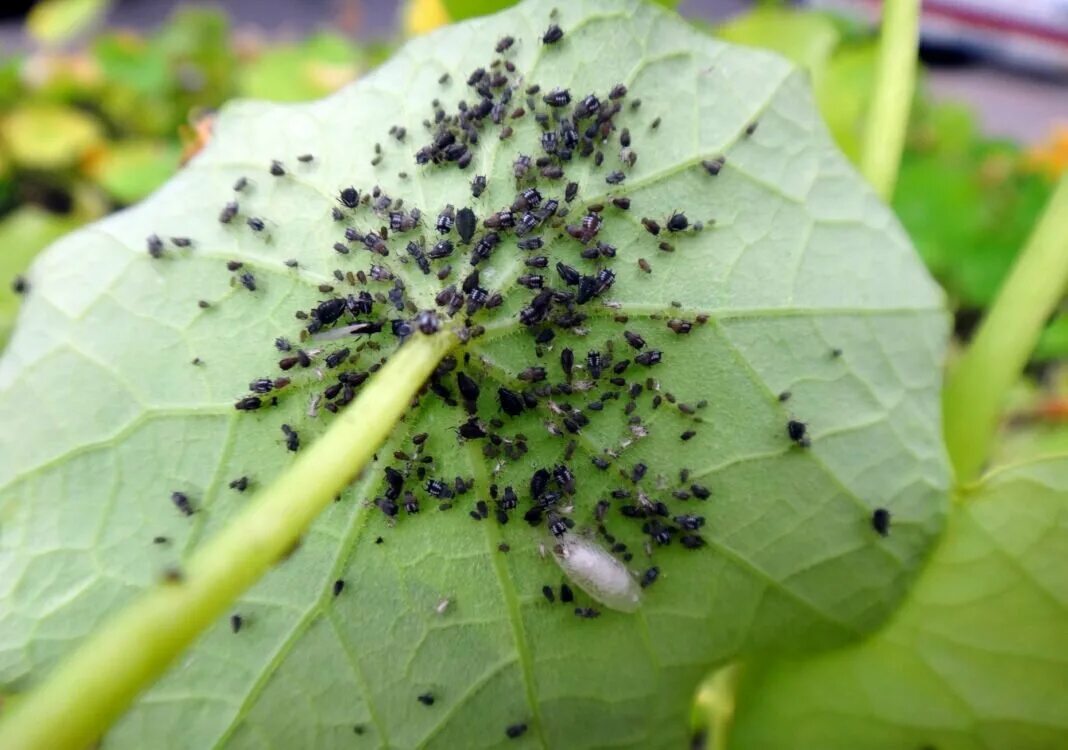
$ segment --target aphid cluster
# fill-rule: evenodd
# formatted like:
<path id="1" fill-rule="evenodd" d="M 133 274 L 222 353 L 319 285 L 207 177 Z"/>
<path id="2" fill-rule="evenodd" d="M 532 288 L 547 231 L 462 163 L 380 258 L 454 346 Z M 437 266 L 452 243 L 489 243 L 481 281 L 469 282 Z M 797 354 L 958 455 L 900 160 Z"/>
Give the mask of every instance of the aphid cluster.
<path id="1" fill-rule="evenodd" d="M 414 206 L 355 176 L 334 187 L 322 210 L 332 234 L 324 250 L 340 267 L 327 274 L 313 303 L 294 311 L 294 330 L 273 340 L 278 371 L 252 373 L 246 393 L 234 394 L 234 408 L 259 420 L 288 399 L 298 399 L 309 420 L 325 420 L 351 402 L 394 347 L 411 337 L 448 331 L 461 341 L 457 354 L 443 358 L 418 397 L 445 405 L 453 431 L 412 435 L 391 454 L 375 457 L 381 477 L 369 502 L 389 528 L 457 509 L 474 523 L 506 525 L 515 538 L 498 546 L 502 553 L 530 533 L 510 530 L 529 526 L 571 583 L 599 606 L 575 600 L 575 590 L 564 582 L 557 596 L 577 618 L 593 621 L 605 608 L 632 613 L 646 591 L 671 573 L 658 556 L 663 548 L 701 550 L 714 520 L 702 514 L 714 492 L 683 469 L 674 478 L 626 453 L 651 433 L 650 411 L 671 412 L 672 438 L 685 443 L 701 434 L 705 401 L 683 402 L 660 384 L 673 357 L 664 337 L 683 342 L 709 318 L 677 311 L 632 322 L 611 299 L 619 270 L 648 279 L 654 264 L 646 257 L 622 259 L 608 240 L 613 223 L 636 227 L 649 253 L 685 251 L 685 238 L 703 226 L 682 210 L 648 216 L 626 191 L 628 174 L 639 158 L 640 141 L 659 125 L 659 117 L 642 128 L 637 105 L 623 83 L 595 93 L 528 81 L 509 58 L 521 40 L 503 36 L 493 47 L 497 56 L 461 81 L 442 76 L 442 87 L 463 86 L 463 96 L 451 111 L 435 98 L 421 132 L 394 124 L 376 150 L 376 163 L 395 152 L 431 179 L 436 169 L 470 170 L 470 197 L 442 205 Z M 227 232 L 244 232 L 267 241 L 277 223 L 253 213 L 255 185 L 288 179 L 322 157 L 306 155 L 266 161 L 263 174 L 240 178 L 223 201 L 217 218 Z M 531 357 L 513 371 L 483 360 L 477 343 L 499 308 L 510 310 Z M 488 483 L 447 470 L 456 450 L 479 453 L 490 467 Z M 624 435 L 612 446 L 590 447 L 591 424 L 607 413 L 623 420 Z M 782 449 L 809 448 L 812 438 L 806 422 L 783 415 Z M 484 147 L 507 154 L 506 190 L 482 176 Z M 233 260 L 225 267 L 238 293 L 263 294 L 253 269 Z M 273 432 L 285 452 L 299 451 L 303 426 L 290 417 Z M 145 242 L 154 259 L 195 242 L 152 235 Z M 727 157 L 715 155 L 691 167 L 705 179 L 721 174 Z M 554 23 L 538 41 L 547 49 L 568 42 L 564 31 Z M 880 508 L 868 522 L 878 535 L 889 534 L 889 512 Z M 185 516 L 196 512 L 190 498 L 176 491 L 171 501 Z M 607 322 L 616 328 L 609 338 L 595 341 L 588 331 Z M 556 451 L 559 458 L 531 468 L 526 455 L 549 456 Z M 505 729 L 509 738 L 521 737 L 528 725 L 516 722 Z M 243 493 L 253 480 L 243 475 L 228 486 Z M 429 708 L 436 698 L 427 691 L 416 699 Z M 556 588 L 546 585 L 541 595 L 556 603 Z M 338 578 L 330 589 L 337 598 L 346 582 Z M 302 265 L 292 259 L 285 264 L 301 274 Z M 508 197 L 488 206 L 487 195 Z M 516 270 L 502 279 L 501 266 Z"/>

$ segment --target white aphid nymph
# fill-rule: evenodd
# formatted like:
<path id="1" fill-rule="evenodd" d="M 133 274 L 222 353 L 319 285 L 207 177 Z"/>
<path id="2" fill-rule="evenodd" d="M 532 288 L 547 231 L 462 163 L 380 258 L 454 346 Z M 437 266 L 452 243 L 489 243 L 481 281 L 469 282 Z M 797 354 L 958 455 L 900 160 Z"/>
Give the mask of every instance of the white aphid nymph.
<path id="1" fill-rule="evenodd" d="M 573 534 L 568 534 L 553 545 L 554 558 L 570 580 L 590 596 L 608 608 L 624 612 L 635 612 L 640 605 L 640 587 L 623 564 L 595 541 Z"/>

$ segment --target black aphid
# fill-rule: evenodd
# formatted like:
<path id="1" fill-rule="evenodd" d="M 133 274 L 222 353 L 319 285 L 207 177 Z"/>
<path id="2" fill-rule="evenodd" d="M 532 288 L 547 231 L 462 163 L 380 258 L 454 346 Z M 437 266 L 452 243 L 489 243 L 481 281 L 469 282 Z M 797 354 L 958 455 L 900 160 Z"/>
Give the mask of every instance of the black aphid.
<path id="1" fill-rule="evenodd" d="M 662 353 L 658 350 L 648 350 L 634 357 L 634 362 L 647 366 L 651 366 L 657 364 L 662 361 Z"/>
<path id="2" fill-rule="evenodd" d="M 239 208 L 237 201 L 232 201 L 226 203 L 220 213 L 218 219 L 220 223 L 229 224 L 238 212 Z"/>
<path id="3" fill-rule="evenodd" d="M 334 580 L 332 587 L 332 593 L 335 598 L 342 593 L 344 589 L 345 585 L 345 581 L 341 579 Z"/>
<path id="4" fill-rule="evenodd" d="M 458 233 L 463 244 L 469 244 L 476 230 L 477 221 L 474 213 L 470 208 L 460 208 L 456 215 L 455 225 Z"/>
<path id="5" fill-rule="evenodd" d="M 610 173 L 606 175 L 605 179 L 606 183 L 611 184 L 619 184 L 625 181 L 626 177 L 624 173 L 618 170 Z"/>
<path id="6" fill-rule="evenodd" d="M 285 437 L 287 449 L 292 452 L 298 451 L 300 446 L 299 434 L 287 424 L 281 424 L 281 430 Z"/>
<path id="7" fill-rule="evenodd" d="M 564 603 L 569 603 L 574 601 L 574 595 L 572 590 L 568 584 L 565 583 L 560 586 L 560 600 Z"/>
<path id="8" fill-rule="evenodd" d="M 314 154 L 306 153 L 298 156 L 297 159 L 300 162 L 304 163 L 308 163 L 314 160 Z"/>
<path id="9" fill-rule="evenodd" d="M 521 239 L 517 244 L 518 248 L 521 250 L 536 250 L 543 247 L 543 239 L 539 236 Z"/>
<path id="10" fill-rule="evenodd" d="M 719 174 L 726 162 L 726 157 L 722 156 L 718 156 L 709 160 L 704 160 L 701 162 L 702 166 L 710 176 L 715 176 Z"/>
<path id="11" fill-rule="evenodd" d="M 147 253 L 153 258 L 158 258 L 162 257 L 164 250 L 163 240 L 157 234 L 152 234 L 146 238 Z"/>
<path id="12" fill-rule="evenodd" d="M 232 632 L 235 634 L 239 633 L 242 628 L 244 620 L 240 614 L 233 614 L 230 618 L 230 624 Z"/>
<path id="13" fill-rule="evenodd" d="M 676 232 L 685 230 L 689 225 L 687 217 L 683 214 L 678 212 L 674 212 L 667 221 L 666 226 L 669 231 Z"/>
<path id="14" fill-rule="evenodd" d="M 440 327 L 440 320 L 438 316 L 434 311 L 428 310 L 423 310 L 418 313 L 414 322 L 422 334 L 429 335 L 439 332 Z"/>
<path id="15" fill-rule="evenodd" d="M 518 723 L 507 726 L 505 730 L 506 736 L 510 739 L 515 739 L 521 737 L 527 730 L 527 724 L 523 723 Z"/>
<path id="16" fill-rule="evenodd" d="M 872 512 L 871 521 L 872 527 L 880 536 L 885 537 L 889 535 L 891 522 L 891 515 L 888 509 L 882 508 L 877 508 Z"/>
<path id="17" fill-rule="evenodd" d="M 542 37 L 543 44 L 554 44 L 560 41 L 563 37 L 564 33 L 560 27 L 556 24 L 551 24 Z"/>
<path id="18" fill-rule="evenodd" d="M 657 235 L 660 233 L 660 226 L 655 220 L 648 218 L 642 218 L 641 222 L 643 226 L 650 234 Z"/>
<path id="19" fill-rule="evenodd" d="M 519 394 L 501 386 L 498 390 L 498 399 L 502 410 L 510 416 L 517 416 L 524 410 L 524 403 Z"/>
<path id="20" fill-rule="evenodd" d="M 244 492 L 249 485 L 249 480 L 247 476 L 243 476 L 229 482 L 229 487 L 234 490 L 240 492 Z"/>
<path id="21" fill-rule="evenodd" d="M 509 49 L 513 44 L 515 40 L 512 36 L 503 36 L 497 43 L 494 50 L 498 53 L 502 53 Z"/>
<path id="22" fill-rule="evenodd" d="M 591 607 L 579 607 L 574 609 L 574 614 L 578 617 L 585 619 L 592 619 L 600 616 L 600 611 Z"/>
<path id="23" fill-rule="evenodd" d="M 543 96 L 543 101 L 550 106 L 556 108 L 565 106 L 569 104 L 571 100 L 571 96 L 569 90 L 557 88 Z"/>
<path id="24" fill-rule="evenodd" d="M 249 217 L 245 223 L 255 232 L 259 232 L 264 230 L 266 226 L 264 220 L 258 217 Z"/>
<path id="25" fill-rule="evenodd" d="M 272 160 L 269 171 L 271 175 L 278 177 L 286 175 L 285 169 L 282 163 L 278 160 Z"/>
<path id="26" fill-rule="evenodd" d="M 243 176 L 237 179 L 233 185 L 232 189 L 237 192 L 243 191 L 247 187 L 248 183 L 248 179 Z"/>
<path id="27" fill-rule="evenodd" d="M 639 334 L 632 331 L 626 330 L 623 335 L 629 345 L 635 349 L 640 350 L 644 348 L 646 343 L 643 337 Z"/>
<path id="28" fill-rule="evenodd" d="M 243 411 L 251 411 L 259 409 L 262 405 L 262 401 L 259 397 L 251 396 L 238 400 L 235 404 L 235 409 Z"/>
<path id="29" fill-rule="evenodd" d="M 425 489 L 427 493 L 434 497 L 441 499 L 447 499 L 453 497 L 453 491 L 447 482 L 432 479 L 426 481 Z"/>
<path id="30" fill-rule="evenodd" d="M 429 707 L 433 705 L 435 701 L 435 697 L 430 693 L 425 693 L 417 696 L 417 700 L 422 704 Z"/>
<path id="31" fill-rule="evenodd" d="M 789 437 L 793 442 L 802 447 L 806 447 L 810 445 L 810 440 L 807 434 L 807 427 L 806 423 L 792 419 L 787 422 L 786 430 Z"/>
<path id="32" fill-rule="evenodd" d="M 557 262 L 556 267 L 557 273 L 564 282 L 569 285 L 577 285 L 580 281 L 582 276 L 577 269 L 561 262 Z"/>
<path id="33" fill-rule="evenodd" d="M 350 186 L 339 190 L 339 201 L 348 208 L 354 208 L 358 205 L 360 196 L 358 191 L 354 187 Z"/>
<path id="34" fill-rule="evenodd" d="M 187 495 L 182 492 L 176 491 L 171 493 L 171 501 L 183 516 L 191 516 L 195 512 Z"/>

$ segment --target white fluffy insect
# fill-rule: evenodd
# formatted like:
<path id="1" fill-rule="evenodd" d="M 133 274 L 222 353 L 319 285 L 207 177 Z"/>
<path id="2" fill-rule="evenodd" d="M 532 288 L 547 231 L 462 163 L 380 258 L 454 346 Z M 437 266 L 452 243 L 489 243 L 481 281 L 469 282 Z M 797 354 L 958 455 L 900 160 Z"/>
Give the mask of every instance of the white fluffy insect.
<path id="1" fill-rule="evenodd" d="M 571 533 L 553 546 L 554 558 L 569 579 L 590 596 L 608 608 L 625 612 L 635 612 L 640 605 L 640 588 L 623 564 L 595 541 Z"/>

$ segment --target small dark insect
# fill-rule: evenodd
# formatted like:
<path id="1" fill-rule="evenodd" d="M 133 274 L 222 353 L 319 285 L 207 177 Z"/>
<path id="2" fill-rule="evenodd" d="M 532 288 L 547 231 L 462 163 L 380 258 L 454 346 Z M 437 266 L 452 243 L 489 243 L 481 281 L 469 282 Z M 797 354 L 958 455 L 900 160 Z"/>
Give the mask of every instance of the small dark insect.
<path id="1" fill-rule="evenodd" d="M 669 231 L 676 232 L 685 230 L 690 225 L 687 218 L 684 214 L 674 211 L 668 220 L 666 226 Z"/>
<path id="2" fill-rule="evenodd" d="M 646 273 L 651 273 L 651 266 L 647 260 L 643 258 L 638 258 L 637 262 L 641 270 Z"/>
<path id="3" fill-rule="evenodd" d="M 258 232 L 263 231 L 266 225 L 263 219 L 256 217 L 249 217 L 246 222 L 247 226 L 249 226 L 253 231 Z"/>
<path id="4" fill-rule="evenodd" d="M 790 391 L 782 391 L 778 396 L 778 401 L 783 402 L 789 400 L 792 395 Z"/>
<path id="5" fill-rule="evenodd" d="M 564 520 L 557 515 L 552 513 L 550 513 L 548 517 L 548 528 L 554 537 L 558 538 L 567 533 L 568 528 Z"/>
<path id="6" fill-rule="evenodd" d="M 299 162 L 306 163 L 312 162 L 314 158 L 313 154 L 306 153 L 298 156 L 297 159 Z"/>
<path id="7" fill-rule="evenodd" d="M 332 587 L 332 593 L 335 598 L 342 593 L 344 589 L 345 585 L 345 581 L 341 579 L 334 580 Z"/>
<path id="8" fill-rule="evenodd" d="M 629 198 L 623 197 L 618 197 L 611 199 L 614 206 L 622 210 L 629 210 L 631 202 Z"/>
<path id="9" fill-rule="evenodd" d="M 464 207 L 457 212 L 455 225 L 458 233 L 463 244 L 469 244 L 475 232 L 477 223 L 476 217 L 474 213 L 471 209 Z"/>
<path id="10" fill-rule="evenodd" d="M 568 285 L 577 285 L 583 277 L 577 269 L 561 262 L 556 263 L 556 269 L 561 279 Z"/>
<path id="11" fill-rule="evenodd" d="M 647 366 L 651 366 L 657 364 L 662 361 L 662 353 L 658 350 L 648 350 L 634 357 L 634 362 Z"/>
<path id="12" fill-rule="evenodd" d="M 281 425 L 281 429 L 286 439 L 286 446 L 289 451 L 296 452 L 300 446 L 299 434 L 287 424 Z"/>
<path id="13" fill-rule="evenodd" d="M 793 442 L 802 447 L 808 447 L 810 444 L 810 440 L 807 434 L 807 427 L 806 423 L 792 419 L 787 422 L 786 430 L 789 437 Z"/>
<path id="14" fill-rule="evenodd" d="M 157 234 L 152 234 L 146 238 L 146 243 L 148 254 L 153 258 L 158 258 L 162 257 L 164 250 L 164 245 L 162 240 Z"/>
<path id="15" fill-rule="evenodd" d="M 501 386 L 498 390 L 498 399 L 502 410 L 510 416 L 517 416 L 524 410 L 524 404 L 523 400 L 519 394 Z"/>
<path id="16" fill-rule="evenodd" d="M 418 696 L 417 699 L 419 702 L 425 706 L 432 706 L 435 701 L 435 697 L 430 693 L 425 693 Z"/>
<path id="17" fill-rule="evenodd" d="M 548 585 L 544 585 L 542 588 L 543 595 L 549 603 L 555 603 L 555 593 L 553 588 Z"/>
<path id="18" fill-rule="evenodd" d="M 218 219 L 220 223 L 229 224 L 238 212 L 239 208 L 237 201 L 232 201 L 226 203 L 220 213 Z"/>
<path id="19" fill-rule="evenodd" d="M 187 248 L 192 246 L 192 240 L 187 237 L 172 237 L 171 241 L 176 247 Z"/>
<path id="20" fill-rule="evenodd" d="M 242 492 L 246 490 L 249 485 L 249 480 L 247 476 L 243 476 L 229 482 L 229 487 L 237 491 Z"/>
<path id="21" fill-rule="evenodd" d="M 521 240 L 516 244 L 520 250 L 536 250 L 543 247 L 543 239 L 539 236 L 534 237 L 529 237 Z"/>
<path id="22" fill-rule="evenodd" d="M 453 253 L 454 247 L 452 242 L 446 239 L 444 239 L 435 244 L 426 254 L 429 259 L 439 259 L 447 257 Z"/>
<path id="23" fill-rule="evenodd" d="M 688 321 L 677 318 L 672 318 L 667 323 L 667 327 L 677 334 L 688 334 L 692 329 L 692 324 Z"/>
<path id="24" fill-rule="evenodd" d="M 440 320 L 437 314 L 431 310 L 423 310 L 418 313 L 415 321 L 416 325 L 421 332 L 426 335 L 431 335 L 437 332 L 440 328 Z"/>
<path id="25" fill-rule="evenodd" d="M 710 496 L 710 490 L 703 486 L 698 484 L 691 484 L 690 489 L 695 497 L 702 500 L 707 500 Z"/>
<path id="26" fill-rule="evenodd" d="M 609 100 L 616 100 L 624 97 L 628 90 L 625 84 L 619 83 L 612 88 L 609 94 Z"/>
<path id="27" fill-rule="evenodd" d="M 568 584 L 565 583 L 560 586 L 560 602 L 567 603 L 573 602 L 574 598 L 574 595 L 572 590 Z"/>
<path id="28" fill-rule="evenodd" d="M 744 132 L 747 137 L 752 135 L 757 129 L 758 125 L 758 121 L 753 121 L 747 125 Z"/>
<path id="29" fill-rule="evenodd" d="M 687 430 L 680 434 L 680 439 L 683 441 L 688 441 L 698 434 L 693 430 Z"/>
<path id="30" fill-rule="evenodd" d="M 623 334 L 628 344 L 635 349 L 640 350 L 645 346 L 646 342 L 642 336 L 635 332 L 627 330 Z"/>
<path id="31" fill-rule="evenodd" d="M 652 566 L 643 572 L 640 581 L 641 587 L 645 588 L 653 584 L 658 579 L 660 571 L 658 567 Z"/>
<path id="32" fill-rule="evenodd" d="M 195 511 L 191 504 L 189 497 L 183 492 L 176 491 L 171 493 L 171 501 L 180 512 L 187 517 L 193 515 Z"/>
<path id="33" fill-rule="evenodd" d="M 241 631 L 244 622 L 242 616 L 238 614 L 233 614 L 230 618 L 230 624 L 232 632 L 236 634 Z"/>
<path id="34" fill-rule="evenodd" d="M 551 24 L 542 37 L 543 44 L 554 44 L 560 41 L 563 37 L 564 33 L 560 27 L 556 24 Z"/>
<path id="35" fill-rule="evenodd" d="M 658 116 L 658 117 L 654 119 L 650 125 L 651 130 L 652 129 L 657 129 L 661 123 L 661 117 Z"/>
<path id="36" fill-rule="evenodd" d="M 455 221 L 455 212 L 453 206 L 449 203 L 438 216 L 435 226 L 436 230 L 441 234 L 448 234 L 453 228 Z"/>
<path id="37" fill-rule="evenodd" d="M 571 100 L 571 96 L 569 91 L 565 89 L 555 88 L 550 92 L 543 96 L 543 101 L 550 106 L 557 108 L 565 106 L 569 104 Z"/>
<path id="38" fill-rule="evenodd" d="M 354 187 L 350 186 L 340 190 L 339 195 L 339 201 L 348 208 L 355 208 L 358 204 L 360 196 L 358 191 Z"/>
<path id="39" fill-rule="evenodd" d="M 579 607 L 574 610 L 575 616 L 585 619 L 592 619 L 600 616 L 600 611 L 590 607 Z"/>
<path id="40" fill-rule="evenodd" d="M 660 226 L 655 220 L 647 218 L 642 218 L 641 223 L 648 232 L 654 236 L 660 234 Z"/>
<path id="41" fill-rule="evenodd" d="M 606 183 L 615 185 L 623 182 L 627 178 L 623 172 L 617 170 L 610 173 L 606 175 L 605 179 Z"/>
<path id="42" fill-rule="evenodd" d="M 13 292 L 20 295 L 28 293 L 29 288 L 29 282 L 23 275 L 16 275 L 12 281 L 11 287 Z"/>
<path id="43" fill-rule="evenodd" d="M 453 497 L 453 491 L 447 482 L 431 479 L 426 482 L 425 488 L 428 494 L 439 499 L 447 499 Z"/>
<path id="44" fill-rule="evenodd" d="M 508 726 L 505 730 L 506 736 L 510 739 L 515 739 L 521 737 L 527 730 L 527 725 L 524 723 L 518 723 Z"/>
<path id="45" fill-rule="evenodd" d="M 579 186 L 576 182 L 569 182 L 565 189 L 565 201 L 569 203 L 573 201 L 578 194 Z"/>
<path id="46" fill-rule="evenodd" d="M 872 512 L 871 523 L 873 528 L 880 536 L 885 537 L 890 533 L 891 516 L 889 510 L 882 508 L 877 508 Z"/>
<path id="47" fill-rule="evenodd" d="M 683 546 L 688 549 L 699 549 L 707 544 L 701 536 L 694 534 L 687 534 L 680 537 L 680 541 Z"/>
<path id="48" fill-rule="evenodd" d="M 495 51 L 498 53 L 502 53 L 509 49 L 513 44 L 515 40 L 512 36 L 505 36 L 498 41 L 495 47 Z"/>
<path id="49" fill-rule="evenodd" d="M 233 185 L 232 189 L 237 192 L 244 190 L 248 184 L 248 179 L 243 176 L 237 179 Z"/>
<path id="50" fill-rule="evenodd" d="M 270 168 L 270 174 L 277 177 L 283 176 L 286 174 L 285 169 L 281 162 L 278 160 L 272 160 Z"/>
<path id="51" fill-rule="evenodd" d="M 235 409 L 242 411 L 251 411 L 259 409 L 262 405 L 262 401 L 259 397 L 251 396 L 238 400 L 235 404 Z"/>
<path id="52" fill-rule="evenodd" d="M 477 400 L 480 390 L 478 384 L 469 376 L 462 371 L 458 371 L 456 377 L 458 387 L 463 398 L 468 401 L 473 401 Z"/>
<path id="53" fill-rule="evenodd" d="M 722 156 L 718 156 L 709 160 L 704 160 L 701 162 L 702 166 L 710 176 L 715 176 L 719 174 L 726 162 L 726 157 Z"/>

